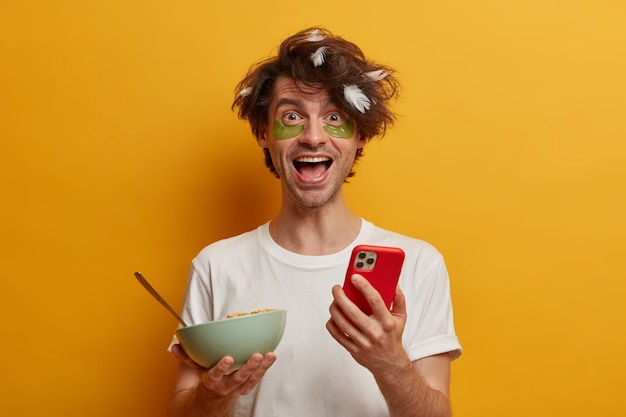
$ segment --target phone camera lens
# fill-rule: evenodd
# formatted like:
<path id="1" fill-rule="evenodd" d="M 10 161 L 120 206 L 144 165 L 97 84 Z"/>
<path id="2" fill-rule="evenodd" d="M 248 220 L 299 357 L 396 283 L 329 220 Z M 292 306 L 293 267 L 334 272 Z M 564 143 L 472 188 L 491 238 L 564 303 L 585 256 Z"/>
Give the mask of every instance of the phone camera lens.
<path id="1" fill-rule="evenodd" d="M 358 268 L 362 268 L 364 267 L 364 263 L 360 261 L 359 260 L 356 264 L 357 269 Z"/>

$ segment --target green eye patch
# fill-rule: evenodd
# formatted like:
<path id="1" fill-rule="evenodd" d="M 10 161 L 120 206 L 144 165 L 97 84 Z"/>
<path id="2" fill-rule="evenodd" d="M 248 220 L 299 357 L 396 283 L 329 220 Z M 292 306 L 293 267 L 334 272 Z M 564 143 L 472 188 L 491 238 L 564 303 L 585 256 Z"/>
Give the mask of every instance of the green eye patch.
<path id="1" fill-rule="evenodd" d="M 347 119 L 345 123 L 339 126 L 333 126 L 327 125 L 323 126 L 323 130 L 329 135 L 333 137 L 345 139 L 351 139 L 354 133 L 354 123 L 351 119 Z"/>
<path id="2" fill-rule="evenodd" d="M 305 128 L 305 124 L 300 124 L 292 126 L 287 126 L 278 120 L 275 120 L 273 129 L 274 131 L 274 137 L 278 140 L 289 139 L 297 136 L 304 132 Z"/>
<path id="3" fill-rule="evenodd" d="M 306 125 L 301 124 L 290 126 L 285 125 L 279 120 L 275 120 L 273 128 L 274 133 L 274 137 L 278 140 L 290 139 L 300 135 L 304 132 Z M 351 139 L 354 133 L 354 122 L 350 119 L 343 124 L 339 126 L 324 125 L 323 129 L 325 133 L 333 137 L 345 139 Z"/>

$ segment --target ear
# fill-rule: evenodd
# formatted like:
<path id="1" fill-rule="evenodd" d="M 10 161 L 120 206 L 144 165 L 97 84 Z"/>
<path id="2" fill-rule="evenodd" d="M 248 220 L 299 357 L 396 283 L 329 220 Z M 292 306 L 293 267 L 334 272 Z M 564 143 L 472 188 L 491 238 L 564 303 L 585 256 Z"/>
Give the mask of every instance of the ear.
<path id="1" fill-rule="evenodd" d="M 367 139 L 364 135 L 357 131 L 357 149 L 361 149 L 364 148 L 365 144 L 367 143 Z"/>
<path id="2" fill-rule="evenodd" d="M 257 136 L 257 142 L 260 147 L 264 148 L 268 148 L 269 141 L 267 135 L 267 130 L 265 129 L 261 135 Z"/>

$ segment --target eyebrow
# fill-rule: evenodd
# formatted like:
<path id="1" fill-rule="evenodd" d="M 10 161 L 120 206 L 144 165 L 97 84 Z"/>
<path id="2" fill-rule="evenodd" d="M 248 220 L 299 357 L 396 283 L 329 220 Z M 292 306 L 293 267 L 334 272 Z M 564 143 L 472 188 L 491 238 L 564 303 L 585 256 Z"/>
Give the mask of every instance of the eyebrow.
<path id="1" fill-rule="evenodd" d="M 304 107 L 302 101 L 300 100 L 289 98 L 282 98 L 278 101 L 277 105 L 277 109 L 284 105 L 292 105 L 300 108 Z M 325 100 L 322 104 L 322 108 L 325 108 L 336 104 L 335 100 L 331 98 Z"/>

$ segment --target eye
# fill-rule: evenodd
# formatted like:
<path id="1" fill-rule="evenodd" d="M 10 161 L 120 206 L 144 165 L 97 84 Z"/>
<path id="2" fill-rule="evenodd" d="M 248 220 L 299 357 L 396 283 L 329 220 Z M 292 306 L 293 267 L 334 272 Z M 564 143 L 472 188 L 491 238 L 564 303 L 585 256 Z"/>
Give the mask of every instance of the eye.
<path id="1" fill-rule="evenodd" d="M 298 113 L 292 112 L 288 112 L 283 115 L 283 123 L 286 125 L 292 125 L 296 124 L 302 120 L 302 118 Z"/>
<path id="2" fill-rule="evenodd" d="M 331 113 L 327 118 L 330 123 L 334 125 L 337 125 L 342 123 L 343 122 L 343 118 L 341 114 L 335 113 Z"/>

